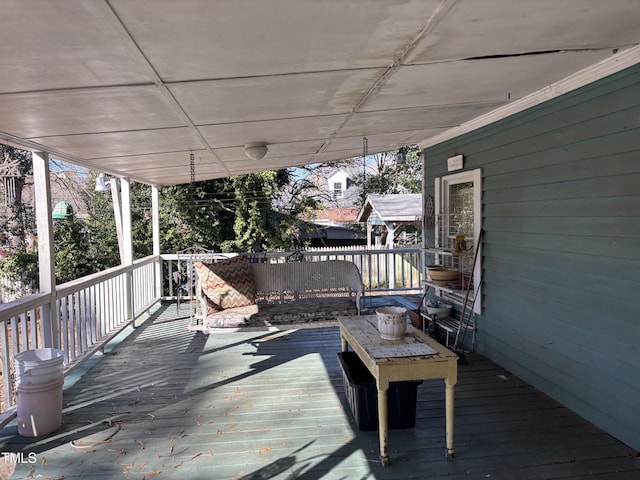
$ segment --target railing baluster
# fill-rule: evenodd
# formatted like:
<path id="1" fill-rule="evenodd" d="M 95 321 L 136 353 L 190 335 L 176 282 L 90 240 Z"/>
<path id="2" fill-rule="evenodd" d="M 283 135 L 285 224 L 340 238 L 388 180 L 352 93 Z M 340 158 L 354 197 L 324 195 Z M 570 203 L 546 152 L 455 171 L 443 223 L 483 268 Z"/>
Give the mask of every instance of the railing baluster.
<path id="1" fill-rule="evenodd" d="M 39 347 L 39 342 L 38 342 L 40 335 L 39 336 L 37 317 L 37 311 L 39 310 L 35 309 L 30 310 L 26 319 L 25 324 L 28 322 L 29 324 L 29 330 L 31 334 L 28 342 L 25 342 L 25 345 L 29 345 L 29 349 L 35 349 Z"/>
<path id="2" fill-rule="evenodd" d="M 99 338 L 97 330 L 96 317 L 95 309 L 96 291 L 97 286 L 93 285 L 88 290 L 88 312 L 89 322 L 91 330 L 91 341 L 92 345 L 96 343 Z"/>
<path id="3" fill-rule="evenodd" d="M 10 322 L 12 335 L 11 337 L 12 347 L 13 354 L 21 352 L 20 343 L 20 337 L 21 333 L 20 328 L 19 317 L 12 317 Z"/>
<path id="4" fill-rule="evenodd" d="M 74 298 L 73 294 L 67 297 L 68 304 L 68 308 L 67 310 L 69 318 L 69 326 L 70 346 L 70 350 L 69 355 L 72 362 L 76 358 L 77 344 L 77 328 L 75 315 Z"/>
<path id="5" fill-rule="evenodd" d="M 105 334 L 104 323 L 104 296 L 105 282 L 102 282 L 96 286 L 96 301 L 95 299 L 96 325 L 98 338 L 102 338 Z"/>
<path id="6" fill-rule="evenodd" d="M 80 292 L 81 308 L 81 313 L 83 329 L 83 339 L 84 343 L 82 348 L 83 352 L 87 350 L 91 347 L 92 343 L 91 334 L 91 321 L 88 309 L 88 289 L 86 288 Z"/>
<path id="7" fill-rule="evenodd" d="M 68 364 L 71 360 L 70 352 L 69 329 L 69 322 L 67 304 L 67 296 L 58 300 L 56 305 L 60 316 L 60 321 L 61 329 L 60 336 L 61 348 L 65 353 L 67 360 Z"/>
<path id="8" fill-rule="evenodd" d="M 12 397 L 11 364 L 12 353 L 9 342 L 9 333 L 8 326 L 6 321 L 2 321 L 0 324 L 0 366 L 2 370 L 4 405 L 0 408 L 0 412 L 5 410 L 13 405 Z"/>

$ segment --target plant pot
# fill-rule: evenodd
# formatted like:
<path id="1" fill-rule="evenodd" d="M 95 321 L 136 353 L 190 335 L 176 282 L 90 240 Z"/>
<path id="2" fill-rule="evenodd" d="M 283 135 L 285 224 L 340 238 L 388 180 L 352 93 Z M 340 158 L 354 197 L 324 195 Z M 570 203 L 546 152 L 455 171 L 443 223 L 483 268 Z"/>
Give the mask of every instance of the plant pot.
<path id="1" fill-rule="evenodd" d="M 377 322 L 377 326 L 382 338 L 388 340 L 398 340 L 403 338 L 406 331 L 407 323 L 406 318 L 407 310 L 402 307 L 381 307 L 376 310 Z"/>

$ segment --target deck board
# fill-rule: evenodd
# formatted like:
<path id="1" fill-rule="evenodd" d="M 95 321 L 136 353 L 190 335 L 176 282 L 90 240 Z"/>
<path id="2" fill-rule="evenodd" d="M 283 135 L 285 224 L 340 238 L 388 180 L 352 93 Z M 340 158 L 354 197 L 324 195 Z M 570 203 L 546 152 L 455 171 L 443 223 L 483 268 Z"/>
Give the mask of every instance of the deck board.
<path id="1" fill-rule="evenodd" d="M 65 387 L 63 429 L 49 436 L 37 439 L 20 438 L 13 423 L 1 431 L 1 451 L 37 453 L 38 463 L 17 465 L 13 478 L 40 478 L 219 479 L 403 479 L 414 478 L 481 479 L 566 479 L 594 478 L 621 480 L 640 478 L 640 461 L 632 450 L 483 357 L 467 353 L 468 365 L 460 365 L 456 397 L 455 460 L 445 460 L 444 409 L 444 382 L 427 380 L 419 386 L 415 428 L 389 431 L 390 468 L 379 467 L 377 432 L 358 432 L 345 399 L 337 353 L 340 347 L 338 326 L 273 332 L 265 331 L 216 332 L 207 336 L 187 329 L 187 319 L 176 319 L 174 306 L 164 304 L 152 317 L 106 354 L 87 365 L 84 374 Z"/>

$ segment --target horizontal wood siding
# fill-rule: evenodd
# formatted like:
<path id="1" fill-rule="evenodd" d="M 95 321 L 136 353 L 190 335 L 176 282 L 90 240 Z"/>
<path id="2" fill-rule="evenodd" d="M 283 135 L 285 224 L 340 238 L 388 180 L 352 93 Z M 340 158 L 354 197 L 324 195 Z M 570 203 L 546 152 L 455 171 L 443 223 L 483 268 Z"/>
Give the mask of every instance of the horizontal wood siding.
<path id="1" fill-rule="evenodd" d="M 482 129 L 425 150 L 425 193 L 433 195 L 434 178 L 446 174 L 446 158 L 459 154 L 465 154 L 465 169 L 483 168 L 483 316 L 478 320 L 477 350 L 523 378 L 632 447 L 640 449 L 640 255 L 640 67 L 635 67 Z"/>

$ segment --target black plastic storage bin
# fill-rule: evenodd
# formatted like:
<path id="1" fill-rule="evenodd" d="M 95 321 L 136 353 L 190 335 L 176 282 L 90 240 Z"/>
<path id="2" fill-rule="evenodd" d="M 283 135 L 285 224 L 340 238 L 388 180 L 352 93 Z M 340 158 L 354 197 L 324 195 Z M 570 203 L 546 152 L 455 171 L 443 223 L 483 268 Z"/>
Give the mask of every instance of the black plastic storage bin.
<path id="1" fill-rule="evenodd" d="M 378 429 L 378 411 L 377 390 L 374 377 L 367 369 L 355 352 L 338 352 L 338 357 L 342 367 L 345 392 L 347 399 L 359 430 L 370 431 Z M 402 382 L 391 382 L 388 391 L 388 425 L 390 429 L 414 428 L 415 423 L 417 388 L 423 381 L 404 381 Z"/>

